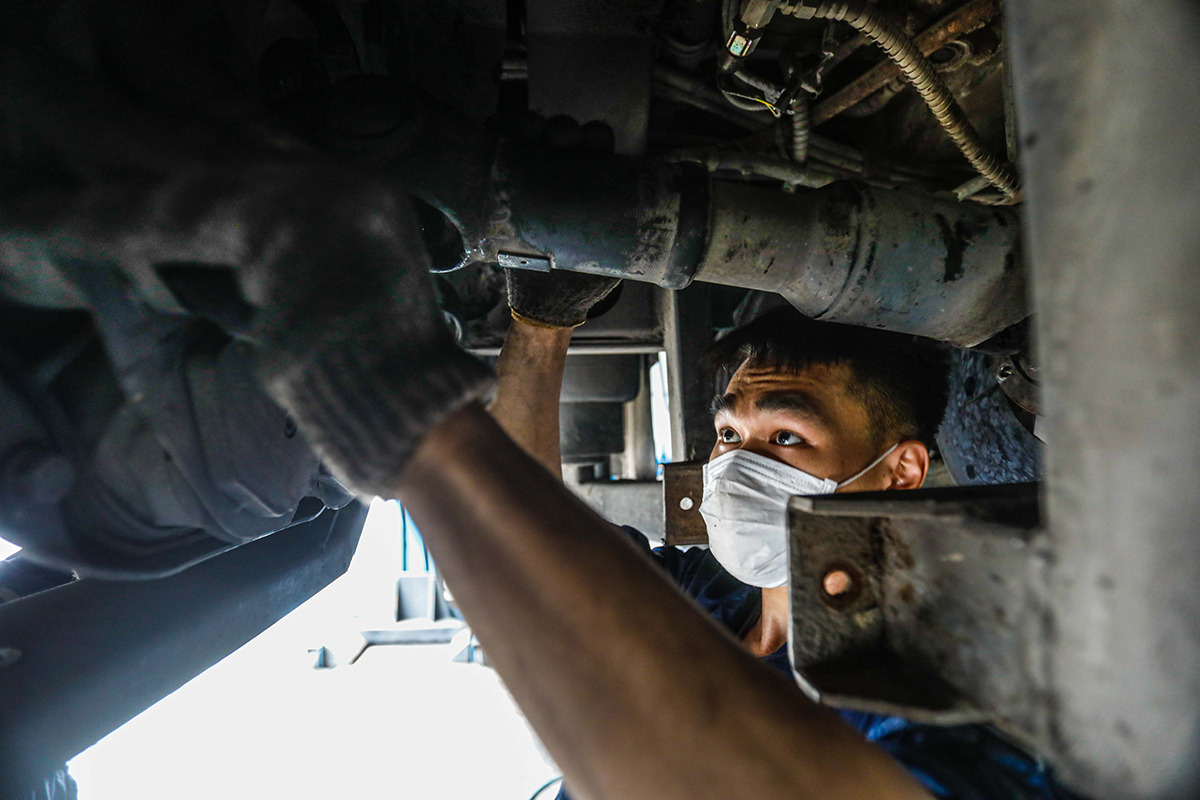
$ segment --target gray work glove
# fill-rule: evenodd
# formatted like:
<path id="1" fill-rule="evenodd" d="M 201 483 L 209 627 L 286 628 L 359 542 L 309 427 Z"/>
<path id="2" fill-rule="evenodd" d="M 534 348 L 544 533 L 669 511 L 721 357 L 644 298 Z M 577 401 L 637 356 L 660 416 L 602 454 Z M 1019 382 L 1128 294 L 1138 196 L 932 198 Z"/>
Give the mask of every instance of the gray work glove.
<path id="1" fill-rule="evenodd" d="M 475 400 L 488 401 L 495 386 L 492 369 L 457 345 L 437 303 L 418 223 L 408 198 L 380 185 L 366 192 L 345 187 L 340 197 L 329 193 L 306 209 L 293 206 L 294 220 L 280 218 L 277 224 L 293 237 L 290 255 L 263 266 L 242 268 L 243 285 L 263 314 L 252 334 L 261 341 L 260 378 L 277 401 L 288 410 L 337 475 L 360 491 L 388 497 L 394 494 L 396 478 L 426 433 L 458 409 Z"/>
<path id="2" fill-rule="evenodd" d="M 246 327 L 236 332 L 257 344 L 260 378 L 267 391 L 289 412 L 337 476 L 361 492 L 393 496 L 396 478 L 425 434 L 462 405 L 489 398 L 495 381 L 491 368 L 458 347 L 437 304 L 418 224 L 409 198 L 385 183 L 320 162 L 302 161 L 191 169 L 153 183 L 96 184 L 72 190 L 36 192 L 3 204 L 4 237 L 0 237 L 0 264 L 46 273 L 45 258 L 119 265 L 150 280 L 154 273 L 137 265 L 183 263 L 232 269 L 244 299 L 254 311 Z"/>
<path id="3" fill-rule="evenodd" d="M 151 5 L 135 0 L 83 0 L 29 5 L 0 34 L 6 74 L 0 114 L 35 158 L 9 163 L 0 148 L 0 263 L 37 274 L 58 259 L 119 266 L 140 281 L 154 283 L 154 265 L 180 263 L 234 269 L 239 288 L 255 312 L 244 334 L 258 344 L 261 380 L 341 478 L 362 492 L 391 495 L 396 477 L 427 431 L 464 404 L 491 394 L 493 371 L 455 345 L 434 298 L 426 255 L 409 200 L 384 183 L 330 164 L 269 124 L 237 89 L 254 70 L 235 33 L 248 16 L 240 6 L 193 0 Z"/>
<path id="4" fill-rule="evenodd" d="M 514 317 L 540 327 L 557 328 L 572 328 L 584 324 L 590 309 L 612 292 L 620 282 L 619 278 L 561 271 L 546 273 L 527 270 L 506 269 L 505 273 L 510 308 Z"/>

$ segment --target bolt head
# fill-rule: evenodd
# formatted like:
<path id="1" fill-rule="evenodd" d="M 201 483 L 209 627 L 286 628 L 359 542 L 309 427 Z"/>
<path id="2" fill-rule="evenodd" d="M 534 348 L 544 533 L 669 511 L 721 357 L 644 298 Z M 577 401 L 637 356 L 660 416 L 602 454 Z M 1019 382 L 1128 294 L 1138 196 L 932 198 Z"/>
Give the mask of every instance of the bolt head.
<path id="1" fill-rule="evenodd" d="M 825 566 L 819 574 L 818 589 L 820 597 L 825 605 L 838 610 L 848 608 L 862 595 L 864 588 L 864 577 L 858 568 L 846 561 L 839 560 Z"/>
<path id="2" fill-rule="evenodd" d="M 823 588 L 826 593 L 831 596 L 838 596 L 850 591 L 853 586 L 853 580 L 847 572 L 838 568 L 827 573 L 823 578 Z"/>

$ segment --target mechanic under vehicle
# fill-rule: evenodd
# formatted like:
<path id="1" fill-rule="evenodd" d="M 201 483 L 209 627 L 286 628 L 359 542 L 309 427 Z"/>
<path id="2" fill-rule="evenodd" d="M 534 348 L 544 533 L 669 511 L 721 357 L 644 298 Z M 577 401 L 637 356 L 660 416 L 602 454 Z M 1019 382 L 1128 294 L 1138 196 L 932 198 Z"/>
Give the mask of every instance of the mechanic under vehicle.
<path id="1" fill-rule="evenodd" d="M 23 548 L 0 576 L 0 797 L 73 797 L 66 762 L 275 623 L 346 570 L 372 497 L 399 498 L 411 512 L 492 664 L 567 777 L 563 794 L 583 798 L 1007 797 L 1184 798 L 1200 797 L 1200 457 L 1200 8 L 1187 0 L 259 0 L 249 2 L 10 1 L 0 42 L 0 537 Z M 662 376 L 669 405 L 669 447 L 655 447 L 651 384 Z"/>

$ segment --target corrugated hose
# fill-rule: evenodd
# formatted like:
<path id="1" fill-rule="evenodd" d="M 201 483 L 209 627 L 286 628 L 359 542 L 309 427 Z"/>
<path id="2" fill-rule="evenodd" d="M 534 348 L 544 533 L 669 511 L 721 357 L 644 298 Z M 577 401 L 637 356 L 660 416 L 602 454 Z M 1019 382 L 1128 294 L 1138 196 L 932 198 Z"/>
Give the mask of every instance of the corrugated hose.
<path id="1" fill-rule="evenodd" d="M 808 97 L 801 92 L 793 98 L 790 107 L 792 114 L 792 156 L 795 161 L 802 164 L 807 163 L 811 130 Z"/>
<path id="2" fill-rule="evenodd" d="M 975 169 L 993 185 L 1012 198 L 1019 190 L 1018 178 L 1011 165 L 999 159 L 988 150 L 933 66 L 908 35 L 871 3 L 864 0 L 844 0 L 840 2 L 824 2 L 813 6 L 799 5 L 779 8 L 783 12 L 802 18 L 812 18 L 846 22 L 879 45 L 893 61 L 927 104 L 937 121 Z"/>

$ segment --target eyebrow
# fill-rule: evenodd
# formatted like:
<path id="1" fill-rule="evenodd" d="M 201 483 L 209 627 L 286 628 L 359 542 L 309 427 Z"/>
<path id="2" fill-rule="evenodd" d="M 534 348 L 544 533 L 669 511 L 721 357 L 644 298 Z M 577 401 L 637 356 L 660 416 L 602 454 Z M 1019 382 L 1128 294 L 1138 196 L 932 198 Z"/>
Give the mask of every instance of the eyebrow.
<path id="1" fill-rule="evenodd" d="M 738 404 L 738 395 L 731 393 L 715 395 L 709 405 L 709 409 L 710 415 L 714 418 L 722 412 L 734 412 Z"/>

